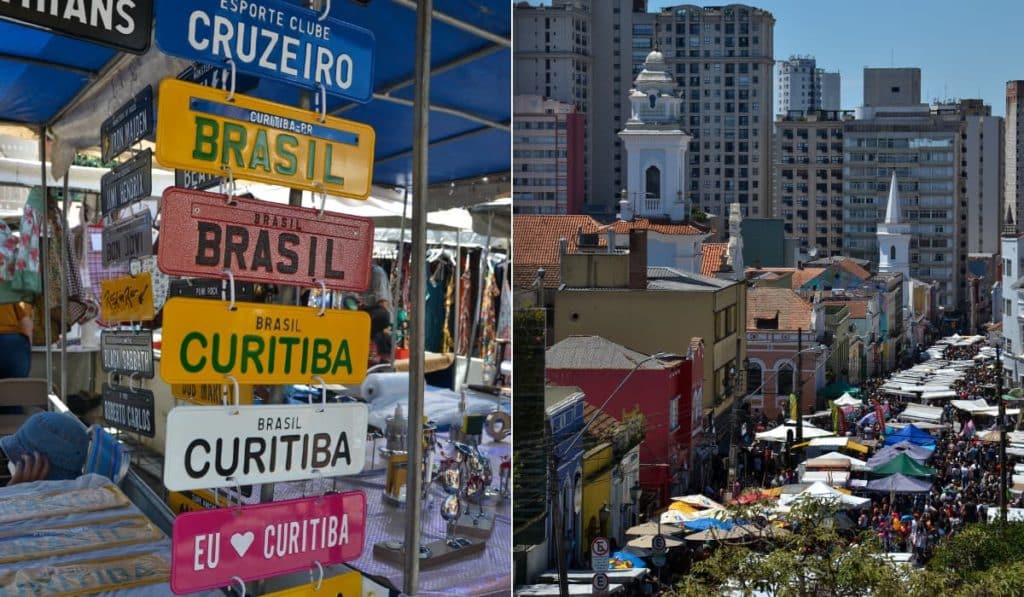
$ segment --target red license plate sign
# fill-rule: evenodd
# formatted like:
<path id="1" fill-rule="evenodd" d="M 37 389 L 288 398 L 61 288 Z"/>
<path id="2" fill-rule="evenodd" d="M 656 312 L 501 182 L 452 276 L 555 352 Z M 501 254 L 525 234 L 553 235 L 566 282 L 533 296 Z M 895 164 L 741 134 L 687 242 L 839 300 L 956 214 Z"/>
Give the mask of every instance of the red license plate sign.
<path id="1" fill-rule="evenodd" d="M 161 235 L 164 239 L 158 250 L 158 266 L 165 274 L 225 278 L 224 269 L 230 269 L 237 280 L 305 286 L 317 286 L 321 280 L 332 290 L 364 291 L 370 286 L 374 225 L 371 219 L 306 208 L 287 206 L 252 199 L 236 198 L 229 206 L 226 195 L 171 187 L 163 193 Z"/>
<path id="2" fill-rule="evenodd" d="M 171 588 L 177 595 L 232 585 L 234 576 L 249 581 L 301 571 L 309 571 L 317 561 L 324 567 L 357 559 L 361 556 L 365 540 L 366 498 L 363 492 L 355 491 L 248 506 L 184 513 L 175 517 L 172 534 Z"/>

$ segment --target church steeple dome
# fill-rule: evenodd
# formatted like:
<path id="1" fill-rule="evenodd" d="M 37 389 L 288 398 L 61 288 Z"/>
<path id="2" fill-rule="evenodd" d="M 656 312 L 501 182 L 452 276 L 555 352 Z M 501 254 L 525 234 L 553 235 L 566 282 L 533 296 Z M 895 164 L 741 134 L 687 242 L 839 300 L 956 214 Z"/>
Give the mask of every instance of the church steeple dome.
<path id="1" fill-rule="evenodd" d="M 895 170 L 893 170 L 890 185 L 885 218 L 884 222 L 887 224 L 901 224 L 901 212 L 900 199 L 897 179 Z"/>

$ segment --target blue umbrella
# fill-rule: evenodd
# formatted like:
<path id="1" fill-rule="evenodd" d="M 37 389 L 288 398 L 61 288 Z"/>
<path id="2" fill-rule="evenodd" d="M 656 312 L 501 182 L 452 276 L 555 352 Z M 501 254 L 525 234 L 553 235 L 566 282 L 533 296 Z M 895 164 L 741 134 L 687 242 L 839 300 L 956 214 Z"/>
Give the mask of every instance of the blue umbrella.
<path id="1" fill-rule="evenodd" d="M 620 551 L 612 553 L 611 558 L 629 562 L 632 564 L 632 568 L 646 568 L 647 566 L 643 559 L 636 555 L 625 551 Z"/>
<path id="2" fill-rule="evenodd" d="M 703 531 L 713 527 L 714 527 L 724 530 L 730 530 L 734 525 L 731 521 L 723 521 L 713 518 L 704 518 L 686 522 L 684 524 L 686 529 L 694 531 Z"/>

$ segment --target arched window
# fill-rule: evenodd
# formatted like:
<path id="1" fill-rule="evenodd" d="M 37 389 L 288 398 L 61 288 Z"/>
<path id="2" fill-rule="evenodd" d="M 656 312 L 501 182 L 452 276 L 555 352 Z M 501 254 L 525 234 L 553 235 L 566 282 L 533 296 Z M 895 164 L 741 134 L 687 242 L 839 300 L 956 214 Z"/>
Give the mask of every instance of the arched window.
<path id="1" fill-rule="evenodd" d="M 750 363 L 747 368 L 747 380 L 746 395 L 763 393 L 762 385 L 763 371 L 761 365 L 754 363 Z"/>
<path id="2" fill-rule="evenodd" d="M 889 254 L 890 260 L 896 261 L 896 248 L 894 245 L 890 247 L 890 256 Z"/>
<path id="3" fill-rule="evenodd" d="M 657 95 L 653 94 L 649 95 L 649 104 L 651 109 L 655 109 L 657 99 Z"/>
<path id="4" fill-rule="evenodd" d="M 793 392 L 794 369 L 792 365 L 785 363 L 778 367 L 777 372 L 777 394 L 780 396 L 787 396 Z"/>
<path id="5" fill-rule="evenodd" d="M 645 189 L 648 197 L 653 198 L 660 198 L 660 170 L 655 166 L 651 166 L 646 169 L 645 175 L 646 185 Z"/>

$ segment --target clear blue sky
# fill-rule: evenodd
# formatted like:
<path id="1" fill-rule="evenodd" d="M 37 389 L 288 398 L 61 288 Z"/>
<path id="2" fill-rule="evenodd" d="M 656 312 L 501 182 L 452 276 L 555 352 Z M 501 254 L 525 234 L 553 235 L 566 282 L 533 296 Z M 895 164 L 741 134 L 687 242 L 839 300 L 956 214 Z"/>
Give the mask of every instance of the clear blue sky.
<path id="1" fill-rule="evenodd" d="M 774 55 L 777 60 L 796 54 L 814 55 L 820 68 L 841 73 L 842 107 L 852 109 L 862 102 L 862 73 L 865 66 L 881 67 L 894 66 L 919 67 L 922 71 L 922 100 L 928 102 L 936 98 L 981 98 L 993 108 L 993 114 L 1005 115 L 1005 81 L 1024 78 L 1024 46 L 1020 30 L 1024 20 L 1024 3 L 1017 0 L 984 0 L 976 5 L 948 0 L 827 0 L 816 2 L 805 0 L 764 0 L 747 4 L 771 11 L 776 18 Z M 649 0 L 649 11 L 686 3 L 674 0 Z M 692 2 L 698 5 L 726 5 L 726 1 L 714 2 Z M 550 0 L 532 0 L 532 3 L 550 4 Z"/>

